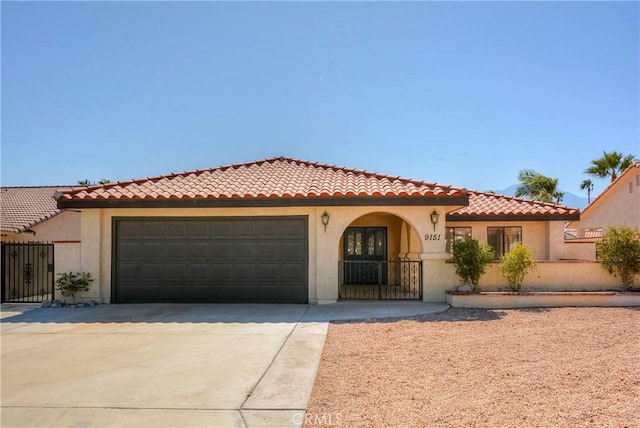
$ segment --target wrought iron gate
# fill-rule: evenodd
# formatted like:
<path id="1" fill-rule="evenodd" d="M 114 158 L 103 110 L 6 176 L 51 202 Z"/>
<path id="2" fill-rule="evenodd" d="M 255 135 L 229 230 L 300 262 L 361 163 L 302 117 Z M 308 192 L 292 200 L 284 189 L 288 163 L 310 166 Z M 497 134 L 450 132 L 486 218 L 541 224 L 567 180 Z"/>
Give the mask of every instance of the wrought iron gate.
<path id="1" fill-rule="evenodd" d="M 402 261 L 341 261 L 339 267 L 340 284 L 339 289 L 339 299 L 378 300 L 422 300 L 422 261 Z"/>
<path id="2" fill-rule="evenodd" d="M 2 302 L 25 303 L 36 303 L 46 299 L 52 300 L 54 296 L 54 245 L 49 243 L 2 243 L 1 249 L 2 265 Z"/>

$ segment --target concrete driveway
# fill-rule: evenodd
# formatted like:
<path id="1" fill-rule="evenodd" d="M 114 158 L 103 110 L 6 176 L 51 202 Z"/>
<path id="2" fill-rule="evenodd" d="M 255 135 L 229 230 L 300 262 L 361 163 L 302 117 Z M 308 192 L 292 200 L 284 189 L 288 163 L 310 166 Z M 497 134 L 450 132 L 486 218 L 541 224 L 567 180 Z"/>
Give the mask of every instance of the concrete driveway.
<path id="1" fill-rule="evenodd" d="M 417 302 L 369 302 L 318 306 L 298 305 L 226 304 L 187 304 L 105 305 L 87 308 L 27 309 L 23 306 L 2 306 L 2 427 L 284 427 L 301 425 L 312 388 L 326 335 L 328 320 L 408 315 L 445 310 L 447 305 L 430 305 Z"/>

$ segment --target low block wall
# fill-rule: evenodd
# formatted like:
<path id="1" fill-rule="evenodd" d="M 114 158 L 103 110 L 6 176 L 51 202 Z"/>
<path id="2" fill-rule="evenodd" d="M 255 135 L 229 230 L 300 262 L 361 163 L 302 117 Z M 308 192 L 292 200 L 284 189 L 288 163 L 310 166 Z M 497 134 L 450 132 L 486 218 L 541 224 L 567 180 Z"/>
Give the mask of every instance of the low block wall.
<path id="1" fill-rule="evenodd" d="M 640 293 L 598 292 L 539 292 L 517 293 L 495 292 L 470 293 L 450 291 L 445 298 L 452 307 L 476 308 L 487 309 L 530 308 L 537 307 L 587 307 L 602 306 L 606 307 L 619 306 L 629 307 L 634 306 L 640 306 Z"/>
<path id="2" fill-rule="evenodd" d="M 522 285 L 522 291 L 624 291 L 620 278 L 609 274 L 607 270 L 603 269 L 600 262 L 594 261 L 586 261 L 565 260 L 561 261 L 537 261 L 537 269 L 526 276 Z M 462 284 L 459 277 L 455 273 L 455 267 L 451 261 L 443 262 L 423 263 L 424 277 L 423 300 L 427 302 L 442 302 L 446 300 L 446 291 L 455 290 Z M 479 285 L 482 291 L 508 291 L 508 281 L 501 275 L 498 261 L 487 266 L 486 273 L 480 278 Z"/>
<path id="3" fill-rule="evenodd" d="M 612 290 L 623 291 L 622 283 L 619 277 L 615 277 L 602 267 L 600 262 L 592 261 L 538 261 L 536 270 L 526 275 L 523 282 L 521 291 L 608 291 Z M 490 264 L 478 283 L 483 291 L 508 291 L 508 281 L 500 273 L 499 262 Z M 455 268 L 452 263 L 448 263 L 450 267 L 455 275 Z"/>

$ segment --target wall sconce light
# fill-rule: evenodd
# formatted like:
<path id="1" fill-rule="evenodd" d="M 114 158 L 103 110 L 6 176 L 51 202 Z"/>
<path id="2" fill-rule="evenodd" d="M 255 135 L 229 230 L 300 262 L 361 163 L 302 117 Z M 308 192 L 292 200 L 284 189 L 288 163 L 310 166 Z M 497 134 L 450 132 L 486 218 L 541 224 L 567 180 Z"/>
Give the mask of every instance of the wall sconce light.
<path id="1" fill-rule="evenodd" d="M 431 223 L 432 223 L 434 227 L 434 232 L 436 229 L 436 224 L 438 223 L 439 219 L 439 213 L 434 209 L 430 216 Z"/>
<path id="2" fill-rule="evenodd" d="M 324 230 L 326 233 L 326 228 L 329 222 L 330 217 L 329 215 L 326 211 L 321 215 L 321 219 L 323 226 L 324 224 Z"/>

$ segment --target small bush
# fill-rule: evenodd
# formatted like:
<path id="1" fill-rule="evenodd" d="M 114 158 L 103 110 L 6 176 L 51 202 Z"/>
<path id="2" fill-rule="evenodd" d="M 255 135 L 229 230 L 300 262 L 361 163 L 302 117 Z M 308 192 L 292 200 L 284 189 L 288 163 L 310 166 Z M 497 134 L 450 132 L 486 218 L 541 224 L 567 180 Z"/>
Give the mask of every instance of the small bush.
<path id="1" fill-rule="evenodd" d="M 89 290 L 89 285 L 93 280 L 90 273 L 78 272 L 79 273 L 66 272 L 59 275 L 59 277 L 56 281 L 56 289 L 59 290 L 64 297 L 70 297 L 75 301 L 76 294 L 80 292 L 85 292 Z"/>
<path id="2" fill-rule="evenodd" d="M 485 273 L 486 267 L 494 258 L 494 251 L 488 244 L 480 242 L 474 239 L 455 241 L 453 245 L 453 262 L 455 266 L 457 275 L 461 278 L 463 283 L 471 286 L 473 292 L 479 292 L 480 288 L 478 284 L 480 277 Z"/>
<path id="3" fill-rule="evenodd" d="M 602 267 L 608 270 L 612 274 L 620 276 L 624 287 L 628 292 L 632 288 L 634 277 L 640 273 L 640 235 L 637 229 L 632 228 L 628 226 L 624 226 L 619 228 L 613 227 L 606 230 L 600 242 L 597 243 L 597 249 L 602 263 Z"/>
<path id="4" fill-rule="evenodd" d="M 519 241 L 513 246 L 511 250 L 504 255 L 500 264 L 501 274 L 509 281 L 509 288 L 513 291 L 519 291 L 522 283 L 526 274 L 536 269 L 536 263 L 533 256 L 534 250 Z"/>

